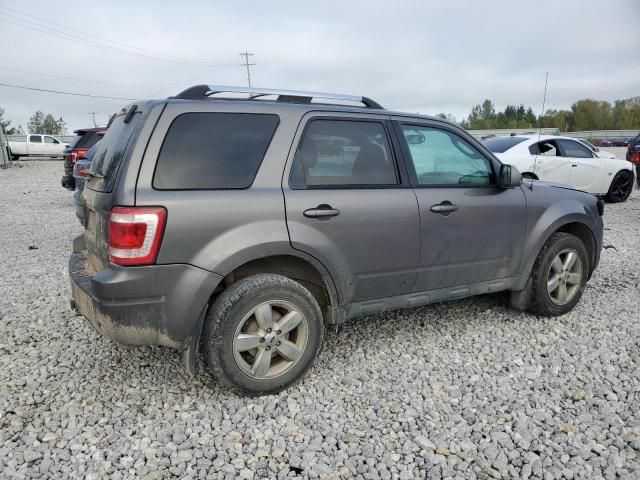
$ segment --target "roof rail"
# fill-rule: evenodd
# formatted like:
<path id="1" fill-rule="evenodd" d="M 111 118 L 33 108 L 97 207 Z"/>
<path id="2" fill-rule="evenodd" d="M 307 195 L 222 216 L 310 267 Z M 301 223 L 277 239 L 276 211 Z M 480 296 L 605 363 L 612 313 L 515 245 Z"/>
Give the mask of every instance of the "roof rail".
<path id="1" fill-rule="evenodd" d="M 246 87 L 211 85 L 196 85 L 185 90 L 170 98 L 181 99 L 204 99 L 220 93 L 244 93 L 249 94 L 248 99 L 253 99 L 265 96 L 278 96 L 278 101 L 296 103 L 310 103 L 313 98 L 328 100 L 335 100 L 357 102 L 361 103 L 369 108 L 380 109 L 384 109 L 381 105 L 367 97 L 350 95 L 326 93 L 289 90 Z"/>

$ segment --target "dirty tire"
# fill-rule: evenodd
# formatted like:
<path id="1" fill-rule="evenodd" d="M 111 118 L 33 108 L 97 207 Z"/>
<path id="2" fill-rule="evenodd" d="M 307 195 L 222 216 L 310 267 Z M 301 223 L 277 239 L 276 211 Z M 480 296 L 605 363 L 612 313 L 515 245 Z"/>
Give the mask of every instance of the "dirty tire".
<path id="1" fill-rule="evenodd" d="M 241 280 L 227 287 L 217 298 L 207 313 L 203 334 L 203 344 L 204 356 L 210 371 L 217 380 L 242 392 L 255 395 L 277 393 L 305 376 L 321 348 L 323 332 L 323 322 L 320 308 L 315 298 L 305 287 L 290 278 L 275 274 L 258 274 Z M 308 330 L 306 345 L 296 363 L 288 370 L 274 378 L 254 378 L 243 371 L 234 357 L 234 341 L 239 326 L 248 313 L 261 304 L 276 300 L 285 301 L 294 306 L 306 319 Z"/>
<path id="2" fill-rule="evenodd" d="M 538 255 L 532 271 L 532 283 L 531 302 L 528 310 L 533 313 L 548 317 L 564 315 L 573 309 L 580 299 L 584 291 L 590 266 L 590 262 L 586 248 L 579 238 L 571 234 L 559 232 L 553 234 L 544 245 Z M 571 300 L 561 306 L 553 302 L 547 288 L 547 282 L 552 263 L 558 254 L 567 249 L 575 250 L 582 264 L 582 274 L 577 291 Z"/>
<path id="3" fill-rule="evenodd" d="M 606 196 L 606 200 L 611 203 L 618 203 L 626 201 L 630 195 L 633 189 L 633 174 L 628 171 L 620 171 L 615 176 L 611 183 L 609 190 Z"/>

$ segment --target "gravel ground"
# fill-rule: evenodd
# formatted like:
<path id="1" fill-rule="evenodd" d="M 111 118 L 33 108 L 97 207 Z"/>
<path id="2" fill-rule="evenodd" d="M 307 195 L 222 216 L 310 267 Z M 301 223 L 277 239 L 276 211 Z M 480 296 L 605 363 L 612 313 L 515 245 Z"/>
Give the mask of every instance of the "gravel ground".
<path id="1" fill-rule="evenodd" d="M 508 310 L 505 295 L 493 295 L 374 316 L 345 325 L 338 333 L 328 333 L 318 362 L 304 381 L 277 396 L 243 398 L 215 384 L 201 366 L 195 380 L 184 375 L 179 353 L 163 348 L 124 348 L 101 338 L 85 321 L 70 311 L 66 263 L 72 237 L 82 231 L 73 214 L 71 194 L 60 187 L 61 162 L 24 162 L 0 173 L 0 476 L 4 478 L 166 478 L 280 478 L 284 477 L 361 478 L 640 478 L 640 193 L 637 189 L 626 204 L 606 206 L 605 246 L 601 263 L 574 312 L 552 320 Z"/>

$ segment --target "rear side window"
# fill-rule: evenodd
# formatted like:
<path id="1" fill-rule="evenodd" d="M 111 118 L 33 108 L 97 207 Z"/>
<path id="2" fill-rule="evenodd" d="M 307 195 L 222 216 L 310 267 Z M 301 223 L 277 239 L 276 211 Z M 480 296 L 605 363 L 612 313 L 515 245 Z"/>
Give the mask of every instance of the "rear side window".
<path id="1" fill-rule="evenodd" d="M 88 187 L 94 190 L 107 192 L 112 190 L 117 174 L 118 168 L 137 125 L 141 117 L 141 113 L 138 112 L 131 117 L 128 123 L 124 123 L 125 114 L 118 115 L 113 121 L 109 127 L 98 147 L 93 160 L 91 170 L 93 177 Z M 100 139 L 99 135 L 95 135 L 96 141 Z"/>
<path id="2" fill-rule="evenodd" d="M 291 177 L 291 186 L 295 188 L 315 187 L 358 186 L 387 186 L 399 184 L 394 161 L 383 124 L 378 122 L 347 120 L 327 120 L 321 119 L 311 121 L 302 138 L 296 152 Z"/>
<path id="3" fill-rule="evenodd" d="M 32 143 L 42 143 L 42 141 L 41 136 L 37 135 L 32 135 L 29 137 L 29 141 Z"/>
<path id="4" fill-rule="evenodd" d="M 169 190 L 211 189 L 242 189 L 251 186 L 279 122 L 279 116 L 270 114 L 251 114 L 199 112 L 182 114 L 173 121 L 164 140 L 157 162 L 153 183 L 153 188 Z"/>
<path id="5" fill-rule="evenodd" d="M 503 153 L 514 146 L 526 140 L 526 137 L 521 137 L 514 136 L 510 137 L 494 137 L 486 139 L 482 141 L 483 145 L 489 150 L 494 153 Z"/>

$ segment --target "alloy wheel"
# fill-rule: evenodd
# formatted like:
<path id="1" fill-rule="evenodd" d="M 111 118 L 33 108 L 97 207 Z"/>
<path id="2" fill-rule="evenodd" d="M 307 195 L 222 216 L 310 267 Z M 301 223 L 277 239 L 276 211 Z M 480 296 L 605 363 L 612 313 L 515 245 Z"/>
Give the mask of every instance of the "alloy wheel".
<path id="1" fill-rule="evenodd" d="M 614 179 L 613 185 L 611 187 L 611 197 L 616 201 L 620 201 L 628 197 L 633 187 L 633 182 L 631 177 L 627 175 L 620 175 Z"/>
<path id="2" fill-rule="evenodd" d="M 576 250 L 569 248 L 563 250 L 557 254 L 551 264 L 547 278 L 547 291 L 553 303 L 560 305 L 564 305 L 570 302 L 575 296 L 581 285 L 583 273 L 583 267 L 582 262 Z"/>
<path id="3" fill-rule="evenodd" d="M 236 330 L 233 343 L 233 350 L 234 358 L 239 368 L 247 375 L 255 379 L 269 379 L 277 377 L 285 373 L 298 363 L 306 348 L 309 338 L 309 328 L 308 321 L 298 308 L 289 302 L 281 300 L 262 302 L 247 313 L 239 324 Z"/>

